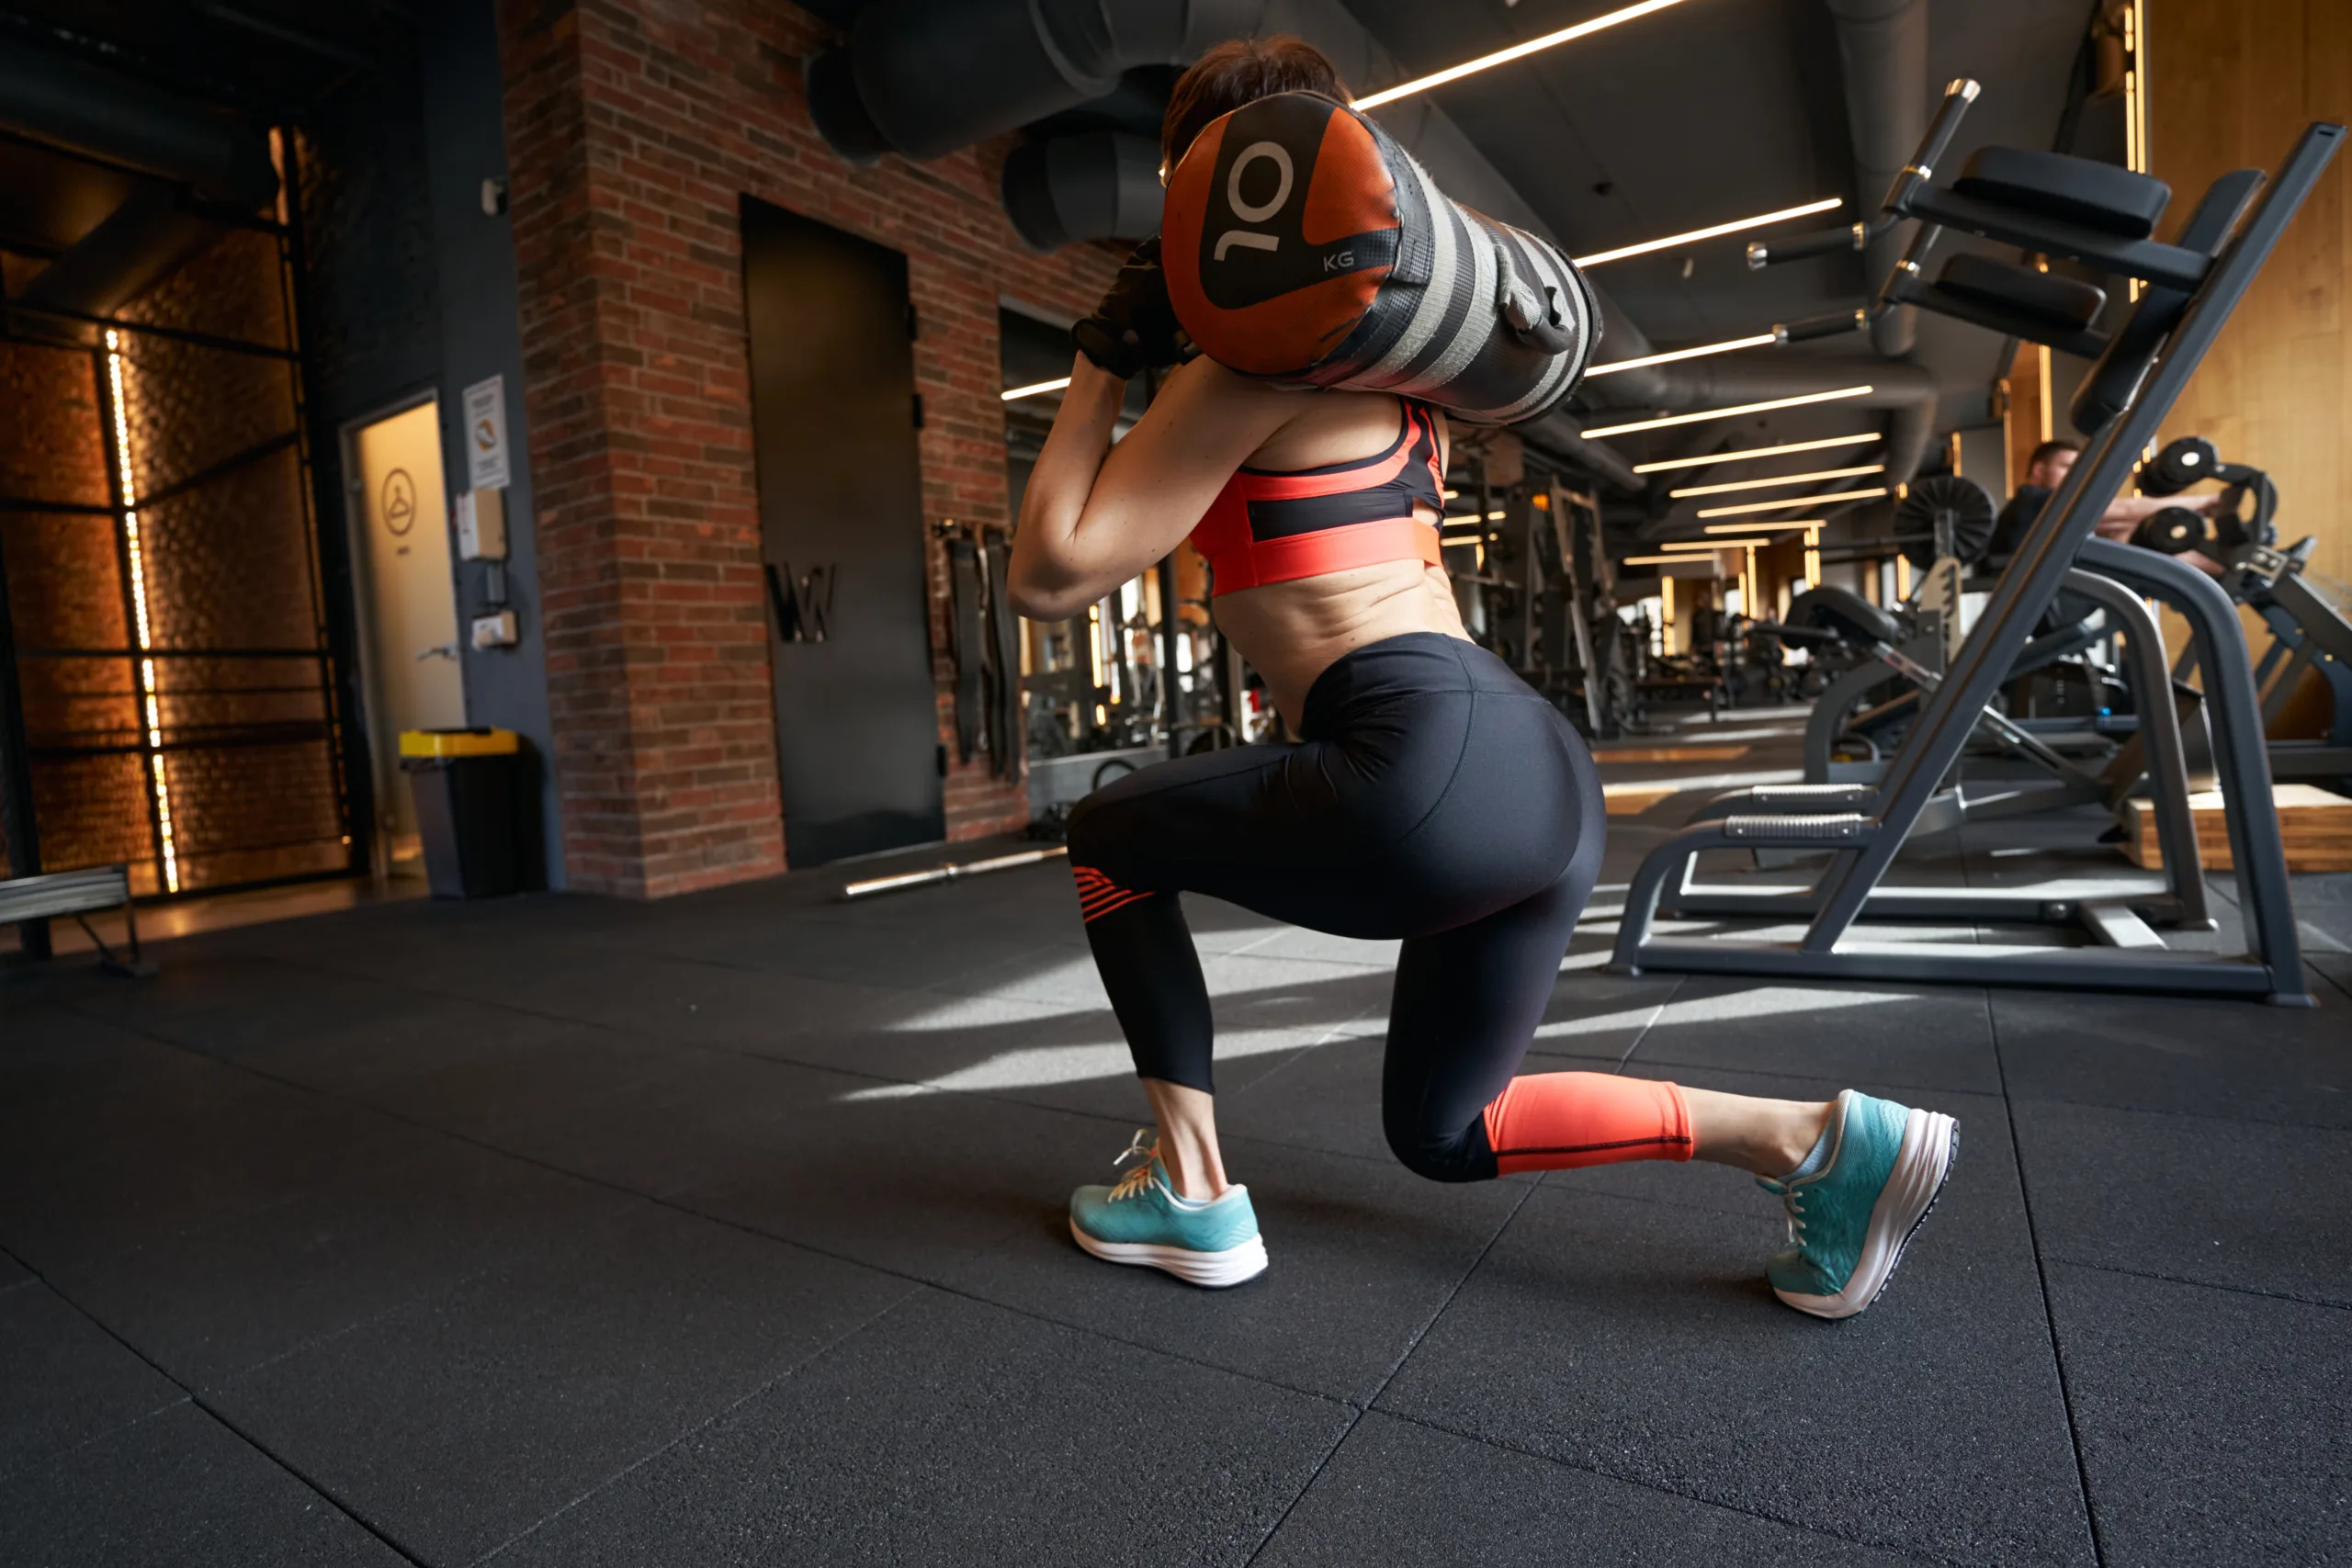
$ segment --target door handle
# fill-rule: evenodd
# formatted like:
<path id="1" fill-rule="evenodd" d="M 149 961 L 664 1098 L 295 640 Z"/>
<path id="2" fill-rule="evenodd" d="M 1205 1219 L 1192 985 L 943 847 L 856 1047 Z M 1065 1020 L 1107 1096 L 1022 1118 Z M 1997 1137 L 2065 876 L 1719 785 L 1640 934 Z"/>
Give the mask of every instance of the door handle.
<path id="1" fill-rule="evenodd" d="M 453 641 L 427 648 L 416 655 L 417 662 L 436 657 L 447 658 L 454 661 L 459 658 L 457 644 Z"/>

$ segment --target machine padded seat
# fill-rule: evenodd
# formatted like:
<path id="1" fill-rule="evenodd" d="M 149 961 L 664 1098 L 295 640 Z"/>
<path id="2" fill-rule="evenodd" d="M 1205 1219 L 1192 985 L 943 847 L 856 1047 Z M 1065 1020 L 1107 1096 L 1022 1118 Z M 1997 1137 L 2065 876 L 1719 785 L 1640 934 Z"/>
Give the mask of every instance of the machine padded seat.
<path id="1" fill-rule="evenodd" d="M 1901 624 L 1887 612 L 1849 590 L 1832 585 L 1813 588 L 1793 597 L 1785 619 L 1787 624 L 1833 633 L 1858 642 L 1900 645 L 1904 636 Z"/>
<path id="2" fill-rule="evenodd" d="M 2148 240 L 2170 200 L 2170 188 L 2163 181 L 2110 164 L 2060 153 L 2001 147 L 1984 147 L 1971 156 L 1952 187 L 1959 194 L 2055 220 L 2075 223 L 2128 240 Z"/>
<path id="3" fill-rule="evenodd" d="M 2030 319 L 2033 323 L 2063 333 L 2087 331 L 2107 301 L 2104 290 L 2079 280 L 1963 252 L 1951 256 L 1939 275 L 1938 287 L 1962 299 Z"/>

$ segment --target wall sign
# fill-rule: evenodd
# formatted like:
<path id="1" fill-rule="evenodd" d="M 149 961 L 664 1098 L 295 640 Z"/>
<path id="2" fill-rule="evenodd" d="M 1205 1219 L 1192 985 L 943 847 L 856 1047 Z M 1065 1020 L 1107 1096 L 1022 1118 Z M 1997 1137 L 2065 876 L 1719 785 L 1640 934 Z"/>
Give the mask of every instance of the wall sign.
<path id="1" fill-rule="evenodd" d="M 503 377 L 496 376 L 466 387 L 463 393 L 469 490 L 479 491 L 503 489 L 511 482 L 506 416 L 503 400 Z"/>

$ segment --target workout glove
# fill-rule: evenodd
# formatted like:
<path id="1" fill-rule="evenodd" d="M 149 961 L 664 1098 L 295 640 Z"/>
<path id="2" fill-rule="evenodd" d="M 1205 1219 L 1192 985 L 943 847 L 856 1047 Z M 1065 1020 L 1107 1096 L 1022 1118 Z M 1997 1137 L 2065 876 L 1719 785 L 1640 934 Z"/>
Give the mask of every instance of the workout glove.
<path id="1" fill-rule="evenodd" d="M 1165 368 L 1182 362 L 1190 345 L 1170 302 L 1159 258 L 1159 240 L 1156 236 L 1137 246 L 1125 262 L 1094 314 L 1078 322 L 1071 332 L 1077 349 L 1096 366 L 1122 378 L 1131 378 L 1142 370 Z"/>

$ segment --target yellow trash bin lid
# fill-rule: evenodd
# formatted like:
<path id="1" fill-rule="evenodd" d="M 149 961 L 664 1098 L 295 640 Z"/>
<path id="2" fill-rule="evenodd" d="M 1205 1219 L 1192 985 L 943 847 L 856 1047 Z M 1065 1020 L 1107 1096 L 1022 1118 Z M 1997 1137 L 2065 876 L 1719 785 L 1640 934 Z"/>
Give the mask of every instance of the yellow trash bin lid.
<path id="1" fill-rule="evenodd" d="M 401 732 L 400 755 L 403 758 L 452 758 L 513 754 L 518 750 L 517 732 L 492 727 L 452 729 L 410 730 Z"/>

